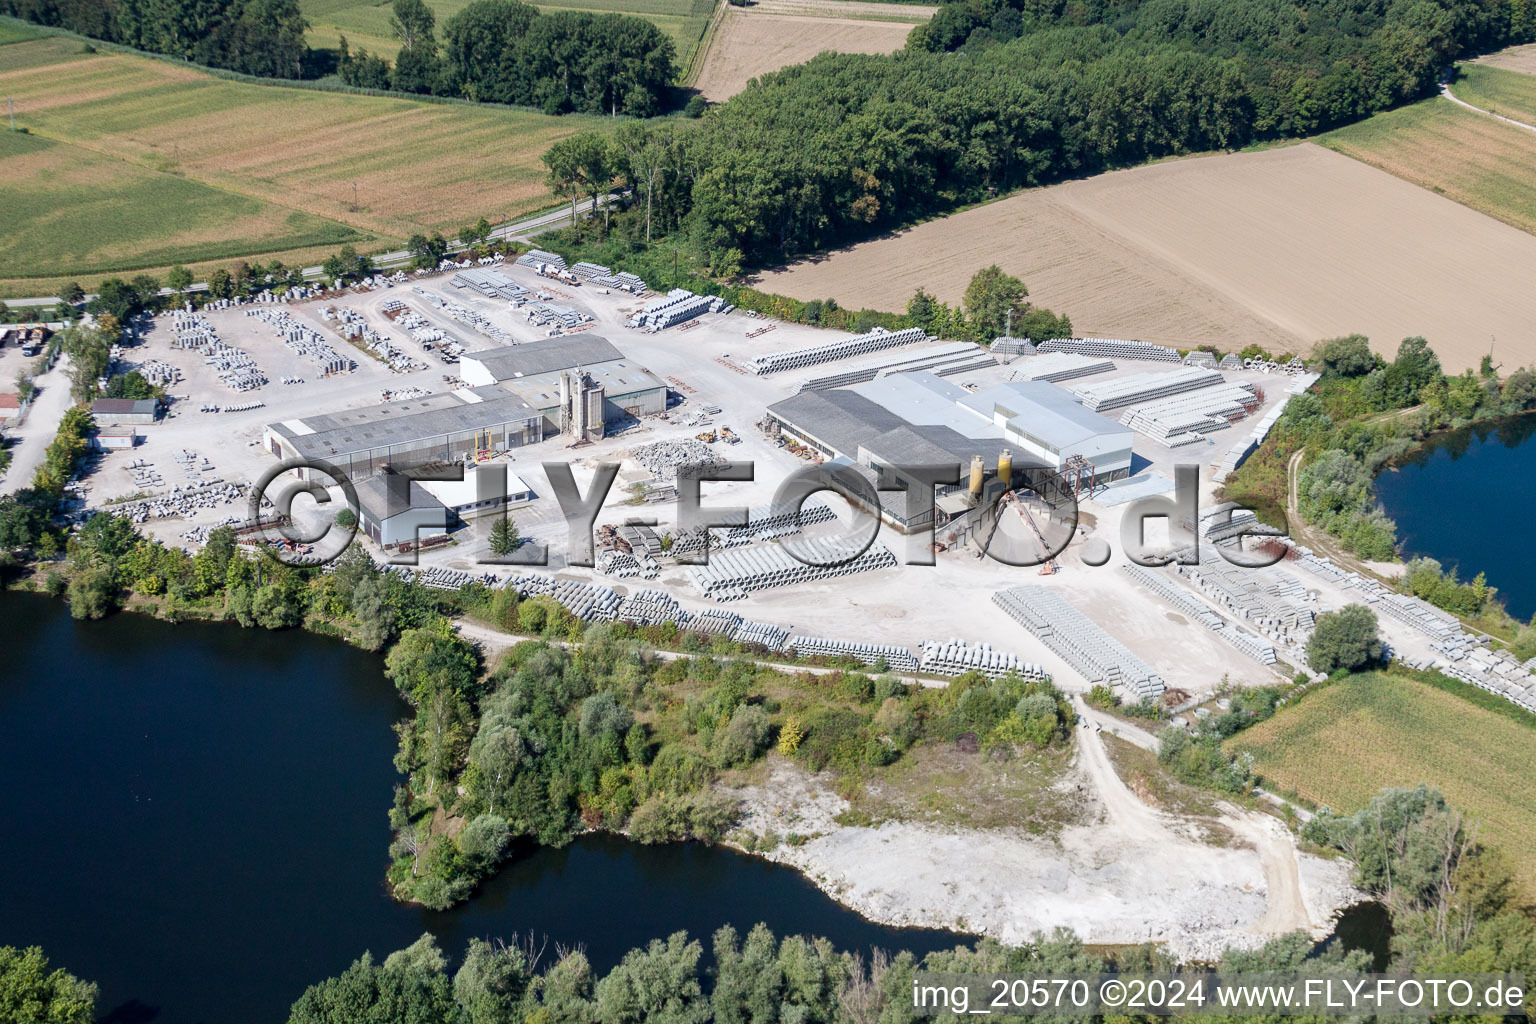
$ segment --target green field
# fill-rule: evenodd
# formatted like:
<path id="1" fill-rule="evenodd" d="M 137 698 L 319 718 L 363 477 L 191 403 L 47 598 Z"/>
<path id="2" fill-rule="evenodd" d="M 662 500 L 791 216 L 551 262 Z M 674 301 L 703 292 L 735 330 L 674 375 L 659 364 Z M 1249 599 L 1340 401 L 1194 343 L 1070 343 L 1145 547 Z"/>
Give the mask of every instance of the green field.
<path id="1" fill-rule="evenodd" d="M 391 2 L 361 3 L 356 0 L 300 0 L 300 7 L 311 26 L 308 36 L 310 45 L 318 47 L 335 47 L 343 34 L 352 48 L 361 47 L 393 59 L 400 46 L 390 30 Z M 713 0 L 560 0 L 554 3 L 534 3 L 541 11 L 574 10 L 638 15 L 651 21 L 675 42 L 677 67 L 685 68 L 706 27 L 714 5 Z M 471 0 L 426 0 L 436 16 L 440 40 L 444 23 L 468 5 Z"/>
<path id="2" fill-rule="evenodd" d="M 43 33 L 21 22 L 7 20 L 6 22 L 0 23 L 0 45 L 41 37 Z"/>
<path id="3" fill-rule="evenodd" d="M 1323 687 L 1227 742 L 1230 751 L 1251 750 L 1265 785 L 1347 813 L 1363 807 L 1382 787 L 1428 784 L 1442 791 L 1449 801 L 1477 822 L 1479 840 L 1504 855 L 1529 895 L 1536 890 L 1536 716 L 1466 685 L 1447 682 L 1443 689 L 1406 675 L 1369 673 Z"/>
<path id="4" fill-rule="evenodd" d="M 0 222 L 0 277 L 38 277 L 152 267 L 346 242 L 364 237 L 344 224 L 215 188 L 74 146 L 7 130 L 0 134 L 0 169 L 6 215 Z"/>
<path id="5" fill-rule="evenodd" d="M 1536 233 L 1536 134 L 1435 97 L 1373 116 L 1366 120 L 1317 137 L 1316 142 L 1427 188 L 1526 231 Z"/>
<path id="6" fill-rule="evenodd" d="M 0 277 L 0 294 L 36 294 L 49 275 L 86 277 L 92 268 L 154 267 L 194 258 L 183 253 L 268 254 L 279 244 L 283 261 L 317 263 L 349 229 L 391 249 L 416 232 L 452 232 L 482 216 L 499 223 L 553 205 L 540 156 L 552 141 L 583 130 L 612 130 L 615 119 L 581 116 L 551 117 L 532 112 L 246 83 L 225 79 L 183 64 L 118 53 L 83 53 L 78 40 L 54 36 L 0 45 L 0 97 L 15 97 L 17 122 L 39 138 L 70 145 L 24 158 L 70 171 L 71 175 L 44 182 L 51 170 L 12 171 L 0 188 L 0 208 L 25 210 L 20 222 L 0 216 L 7 247 Z"/>
<path id="7" fill-rule="evenodd" d="M 1451 87 L 1454 94 L 1463 101 L 1486 110 L 1528 123 L 1536 124 L 1536 76 L 1481 64 L 1469 63 L 1458 66 L 1459 76 Z"/>

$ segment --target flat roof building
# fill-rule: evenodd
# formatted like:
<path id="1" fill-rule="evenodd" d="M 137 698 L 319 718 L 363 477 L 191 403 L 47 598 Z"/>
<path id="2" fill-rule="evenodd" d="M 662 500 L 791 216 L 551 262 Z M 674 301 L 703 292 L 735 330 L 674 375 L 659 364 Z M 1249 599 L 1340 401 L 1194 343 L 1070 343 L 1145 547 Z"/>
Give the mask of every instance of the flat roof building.
<path id="1" fill-rule="evenodd" d="M 279 459 L 297 458 L 329 462 L 356 480 L 369 477 L 384 466 L 405 467 L 434 462 L 455 462 L 483 451 L 507 450 L 544 440 L 543 418 L 522 399 L 493 385 L 339 412 L 299 418 L 268 424 L 263 435 L 266 448 Z"/>
<path id="2" fill-rule="evenodd" d="M 530 486 L 508 466 L 499 463 L 494 465 L 478 465 L 465 467 L 462 480 L 421 480 L 421 486 L 456 516 L 463 519 L 496 512 L 508 507 L 532 501 L 535 496 Z M 500 487 L 496 486 L 497 470 L 504 470 L 504 481 Z"/>

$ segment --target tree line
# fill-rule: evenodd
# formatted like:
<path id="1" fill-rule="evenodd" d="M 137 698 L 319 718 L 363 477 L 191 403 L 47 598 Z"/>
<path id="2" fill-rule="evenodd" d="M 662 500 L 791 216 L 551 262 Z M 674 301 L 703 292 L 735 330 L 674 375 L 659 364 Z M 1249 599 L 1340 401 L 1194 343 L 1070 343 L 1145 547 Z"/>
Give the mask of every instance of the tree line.
<path id="1" fill-rule="evenodd" d="M 303 78 L 309 51 L 303 37 L 307 24 L 295 0 L 66 0 L 0 0 L 0 12 L 44 25 L 59 27 L 90 37 L 259 77 L 280 78 Z"/>
<path id="2" fill-rule="evenodd" d="M 1536 9 L 1515 0 L 1422 0 L 1388 5 L 1362 0 L 1308 0 L 1277 5 L 1261 0 L 1066 3 L 1032 0 L 1023 12 L 1005 0 L 968 0 L 948 5 L 895 56 L 830 54 L 769 74 L 698 121 L 677 120 L 634 127 L 621 143 L 635 167 L 635 208 L 622 228 L 638 249 L 660 235 L 693 253 L 701 269 L 715 276 L 815 252 L 1007 192 L 1175 154 L 1236 148 L 1258 140 L 1309 134 L 1430 93 L 1439 71 L 1458 55 L 1536 38 Z"/>
<path id="3" fill-rule="evenodd" d="M 551 114 L 570 112 L 647 117 L 660 112 L 676 72 L 674 45 L 652 22 L 636 16 L 561 10 L 544 13 L 520 0 L 475 0 L 444 23 L 442 43 L 437 40 L 435 14 L 422 0 L 393 0 L 391 26 L 402 46 L 392 67 L 382 56 L 352 50 L 342 37 L 337 71 L 343 82 L 354 86 L 468 98 L 484 102 L 536 106 Z"/>

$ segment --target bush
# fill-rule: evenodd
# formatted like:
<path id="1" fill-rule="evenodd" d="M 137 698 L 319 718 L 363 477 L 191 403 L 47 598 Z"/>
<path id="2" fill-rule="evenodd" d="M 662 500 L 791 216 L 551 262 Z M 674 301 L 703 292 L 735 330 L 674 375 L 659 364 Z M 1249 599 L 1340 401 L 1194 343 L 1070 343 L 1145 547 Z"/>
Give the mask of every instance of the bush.
<path id="1" fill-rule="evenodd" d="M 743 704 L 736 707 L 726 727 L 715 735 L 710 752 L 711 761 L 719 768 L 728 768 L 742 766 L 754 760 L 768 744 L 770 725 L 766 712 L 759 706 Z"/>

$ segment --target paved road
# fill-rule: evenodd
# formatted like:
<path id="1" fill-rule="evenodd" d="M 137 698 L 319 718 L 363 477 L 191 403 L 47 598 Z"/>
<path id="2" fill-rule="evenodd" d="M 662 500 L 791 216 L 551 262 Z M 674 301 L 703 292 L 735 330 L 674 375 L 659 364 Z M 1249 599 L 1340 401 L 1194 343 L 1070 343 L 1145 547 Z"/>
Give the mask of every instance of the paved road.
<path id="1" fill-rule="evenodd" d="M 1527 131 L 1536 132 L 1536 125 L 1517 120 L 1473 105 L 1455 96 L 1452 92 L 1448 82 L 1442 81 L 1440 88 L 1441 94 L 1452 102 L 1462 107 L 1484 115 L 1492 117 Z"/>
<path id="2" fill-rule="evenodd" d="M 53 369 L 35 380 L 38 392 L 22 426 L 6 431 L 20 442 L 11 448 L 12 464 L 0 481 L 0 494 L 9 494 L 30 485 L 36 470 L 42 464 L 45 451 L 57 433 L 62 417 L 71 404 L 67 374 L 68 356 L 61 356 Z"/>
<path id="3" fill-rule="evenodd" d="M 493 228 L 490 234 L 491 239 L 512 240 L 527 240 L 540 233 L 569 222 L 571 212 L 568 206 Z M 411 256 L 406 250 L 380 254 L 373 259 L 379 268 L 394 268 L 409 262 Z M 57 295 L 4 300 L 11 307 L 54 306 L 60 301 Z M 616 192 L 587 205 L 578 216 L 592 216 L 603 206 L 622 197 Z M 303 274 L 308 279 L 317 279 L 322 276 L 321 266 L 303 267 Z M 188 288 L 189 293 L 207 290 L 207 282 L 196 282 Z M 450 245 L 450 252 L 462 251 L 464 246 L 456 244 Z M 171 289 L 161 288 L 161 295 L 173 294 Z M 95 294 L 87 294 L 86 300 L 94 298 Z"/>

